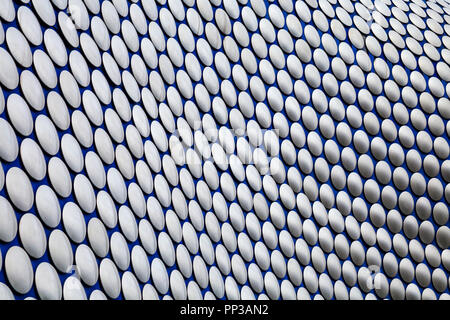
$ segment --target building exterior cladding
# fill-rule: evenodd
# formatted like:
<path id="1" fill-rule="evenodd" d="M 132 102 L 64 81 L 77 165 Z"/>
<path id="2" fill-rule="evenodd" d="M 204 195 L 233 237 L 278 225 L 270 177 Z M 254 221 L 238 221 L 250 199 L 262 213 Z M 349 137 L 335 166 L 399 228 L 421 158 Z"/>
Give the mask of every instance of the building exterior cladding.
<path id="1" fill-rule="evenodd" d="M 418 299 L 449 299 L 450 243 L 449 214 L 450 192 L 450 98 L 450 3 L 446 0 L 298 0 L 105 0 L 0 0 L 0 299 L 327 299 Z"/>

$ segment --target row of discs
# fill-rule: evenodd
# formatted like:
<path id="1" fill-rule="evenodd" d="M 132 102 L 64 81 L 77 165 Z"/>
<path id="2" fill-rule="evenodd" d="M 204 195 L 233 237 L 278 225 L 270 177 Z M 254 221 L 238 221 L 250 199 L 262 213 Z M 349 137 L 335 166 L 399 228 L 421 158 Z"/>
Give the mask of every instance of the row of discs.
<path id="1" fill-rule="evenodd" d="M 87 299 L 449 299 L 450 237 L 448 204 L 450 200 L 449 123 L 450 26 L 449 5 L 441 0 L 436 2 L 375 0 L 356 3 L 345 0 L 266 1 L 258 0 L 132 0 L 90 1 L 82 0 L 4 0 L 0 6 L 0 298 Z"/>

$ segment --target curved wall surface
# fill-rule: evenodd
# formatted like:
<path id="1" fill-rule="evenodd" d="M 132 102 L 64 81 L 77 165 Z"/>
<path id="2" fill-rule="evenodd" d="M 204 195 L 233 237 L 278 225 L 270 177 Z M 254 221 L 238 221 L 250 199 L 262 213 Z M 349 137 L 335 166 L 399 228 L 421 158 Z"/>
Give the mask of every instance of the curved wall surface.
<path id="1" fill-rule="evenodd" d="M 0 0 L 0 299 L 419 299 L 449 299 L 450 241 L 449 216 L 450 190 L 449 138 L 450 134 L 450 3 L 446 0 L 306 0 L 302 1 L 224 0 Z"/>

